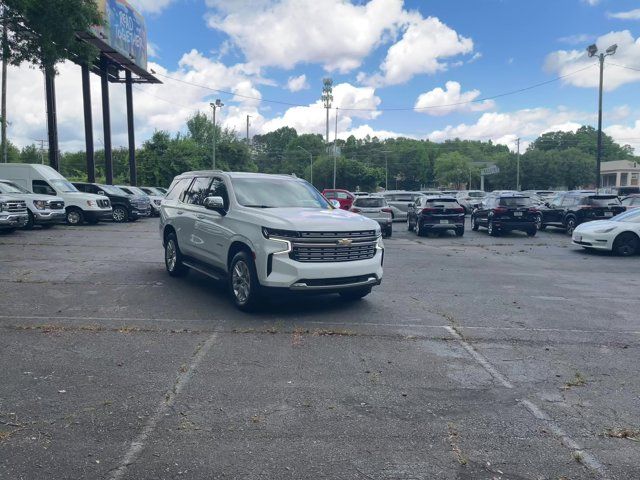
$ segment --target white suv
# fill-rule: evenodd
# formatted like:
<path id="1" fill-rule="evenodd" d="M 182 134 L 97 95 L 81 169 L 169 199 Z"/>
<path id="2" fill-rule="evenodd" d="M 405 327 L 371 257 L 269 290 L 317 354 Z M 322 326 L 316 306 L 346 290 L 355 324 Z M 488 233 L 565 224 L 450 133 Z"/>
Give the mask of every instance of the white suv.
<path id="1" fill-rule="evenodd" d="M 306 181 L 291 176 L 213 171 L 187 172 L 176 177 L 161 205 L 160 233 L 165 250 L 165 262 L 168 273 L 173 276 L 181 276 L 193 269 L 215 278 L 227 280 L 232 298 L 240 309 L 256 308 L 265 293 L 272 289 L 307 292 L 338 293 L 348 299 L 359 299 L 370 293 L 372 286 L 382 283 L 384 248 L 379 224 L 369 218 L 332 207 L 320 193 Z"/>

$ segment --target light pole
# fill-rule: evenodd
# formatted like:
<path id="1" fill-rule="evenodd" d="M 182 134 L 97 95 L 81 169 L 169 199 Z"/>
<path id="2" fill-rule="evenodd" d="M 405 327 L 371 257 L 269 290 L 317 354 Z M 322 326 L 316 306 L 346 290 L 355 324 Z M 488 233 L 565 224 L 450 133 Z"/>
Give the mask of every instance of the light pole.
<path id="1" fill-rule="evenodd" d="M 300 146 L 297 147 L 309 155 L 310 159 L 310 182 L 313 186 L 313 157 L 311 153 L 311 152 Z"/>
<path id="2" fill-rule="evenodd" d="M 588 56 L 591 57 L 597 56 L 599 61 L 600 70 L 599 75 L 599 93 L 598 116 L 598 128 L 597 147 L 596 170 L 596 192 L 598 192 L 601 186 L 601 167 L 602 145 L 602 113 L 603 91 L 603 81 L 604 61 L 607 56 L 615 55 L 617 48 L 617 44 L 615 44 L 606 49 L 605 53 L 600 53 L 598 56 L 598 48 L 594 43 L 587 48 Z"/>
<path id="3" fill-rule="evenodd" d="M 216 109 L 224 106 L 220 99 L 216 99 L 215 103 L 209 103 L 212 108 L 213 116 L 213 124 L 212 145 L 212 169 L 215 170 L 216 166 Z"/>
<path id="4" fill-rule="evenodd" d="M 328 147 L 329 141 L 329 110 L 331 107 L 331 103 L 333 99 L 332 88 L 333 82 L 331 78 L 323 78 L 323 86 L 321 99 L 324 104 L 324 108 L 326 109 L 326 144 Z"/>
<path id="5" fill-rule="evenodd" d="M 383 150 L 385 151 L 380 152 L 384 154 L 385 162 L 385 191 L 389 190 L 388 189 L 388 163 L 387 154 L 391 152 L 387 150 Z"/>

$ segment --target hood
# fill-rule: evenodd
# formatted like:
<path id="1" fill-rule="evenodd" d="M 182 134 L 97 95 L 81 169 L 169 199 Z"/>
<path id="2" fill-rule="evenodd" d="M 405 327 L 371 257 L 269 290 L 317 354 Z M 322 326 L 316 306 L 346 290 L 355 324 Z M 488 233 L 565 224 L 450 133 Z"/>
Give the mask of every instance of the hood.
<path id="1" fill-rule="evenodd" d="M 66 192 L 62 194 L 64 199 L 64 197 L 66 197 L 82 199 L 99 200 L 108 199 L 108 197 L 101 195 L 89 193 L 81 192 Z M 54 197 L 49 197 L 52 198 Z"/>
<path id="2" fill-rule="evenodd" d="M 375 230 L 380 228 L 378 223 L 366 217 L 340 209 L 298 208 L 271 208 L 263 209 L 246 207 L 242 210 L 255 218 L 254 222 L 270 228 L 300 231 L 344 231 Z"/>
<path id="3" fill-rule="evenodd" d="M 25 200 L 38 201 L 54 201 L 63 202 L 63 198 L 58 196 L 54 196 L 31 193 L 28 194 L 27 193 L 23 194 L 11 194 L 14 196 Z"/>
<path id="4" fill-rule="evenodd" d="M 621 226 L 621 222 L 616 221 L 604 220 L 597 220 L 580 224 L 575 230 L 581 232 L 592 232 L 596 230 L 601 230 L 609 228 L 616 228 Z"/>

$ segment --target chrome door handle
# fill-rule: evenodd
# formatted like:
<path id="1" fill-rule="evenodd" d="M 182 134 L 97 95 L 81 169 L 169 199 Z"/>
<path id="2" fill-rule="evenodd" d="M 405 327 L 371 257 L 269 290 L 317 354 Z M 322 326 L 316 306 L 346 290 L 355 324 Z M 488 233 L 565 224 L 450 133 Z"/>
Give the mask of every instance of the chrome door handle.
<path id="1" fill-rule="evenodd" d="M 200 219 L 204 219 L 205 217 L 205 215 L 203 214 L 198 214 L 197 213 L 196 218 Z"/>
<path id="2" fill-rule="evenodd" d="M 182 215 L 184 212 L 180 210 L 179 209 L 176 213 L 179 215 Z"/>

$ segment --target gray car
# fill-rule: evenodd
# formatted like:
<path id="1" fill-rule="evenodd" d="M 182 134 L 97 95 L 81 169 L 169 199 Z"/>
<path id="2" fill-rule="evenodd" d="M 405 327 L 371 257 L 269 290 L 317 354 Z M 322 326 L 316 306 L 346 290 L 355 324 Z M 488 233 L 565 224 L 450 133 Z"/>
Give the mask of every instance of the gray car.
<path id="1" fill-rule="evenodd" d="M 392 210 L 387 204 L 386 200 L 381 196 L 362 196 L 355 199 L 350 211 L 367 217 L 378 222 L 381 228 L 383 237 L 392 237 L 392 224 L 393 220 L 392 215 Z"/>
<path id="2" fill-rule="evenodd" d="M 393 221 L 406 221 L 409 204 L 413 204 L 417 198 L 423 196 L 422 192 L 399 191 L 388 191 L 381 194 L 385 199 L 389 207 L 392 211 L 392 215 Z"/>

